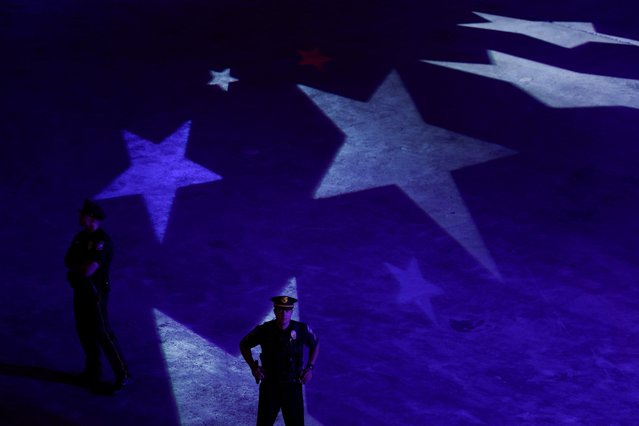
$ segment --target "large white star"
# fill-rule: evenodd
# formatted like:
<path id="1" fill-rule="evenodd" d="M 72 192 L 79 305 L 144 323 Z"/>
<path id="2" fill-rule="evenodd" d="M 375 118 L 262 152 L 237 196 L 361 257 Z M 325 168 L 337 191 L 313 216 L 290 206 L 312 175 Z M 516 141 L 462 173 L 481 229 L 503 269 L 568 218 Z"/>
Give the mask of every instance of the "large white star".
<path id="1" fill-rule="evenodd" d="M 307 87 L 299 86 L 333 121 L 346 135 L 345 141 L 315 193 L 315 198 L 322 198 L 390 185 L 397 185 L 403 191 L 476 259 L 497 277 L 499 272 L 470 215 L 451 175 L 451 171 L 515 153 L 501 146 L 484 142 L 424 123 L 396 72 L 392 72 L 367 102 L 360 102 Z"/>
<path id="2" fill-rule="evenodd" d="M 221 72 L 217 72 L 212 70 L 210 71 L 211 75 L 211 79 L 208 83 L 208 85 L 215 85 L 219 87 L 224 91 L 228 91 L 228 85 L 239 80 L 235 78 L 230 76 L 230 69 L 228 68 Z"/>
<path id="3" fill-rule="evenodd" d="M 231 355 L 216 345 L 211 343 L 160 311 L 155 309 L 155 320 L 175 398 L 181 425 L 203 425 L 230 426 L 254 424 L 257 412 L 258 388 L 249 369 L 241 355 Z M 292 278 L 281 294 L 297 297 L 296 278 Z M 315 418 L 306 413 L 305 417 L 306 423 L 311 426 L 322 425 Z M 273 318 L 272 309 L 265 315 L 264 322 Z M 299 306 L 293 313 L 293 320 L 299 320 Z M 275 425 L 284 425 L 280 414 Z"/>
<path id="4" fill-rule="evenodd" d="M 153 224 L 156 235 L 159 241 L 163 240 L 167 226 L 170 213 L 177 189 L 182 187 L 219 180 L 221 176 L 187 159 L 185 153 L 191 124 L 189 120 L 159 144 L 151 142 L 131 133 L 124 131 L 123 137 L 127 143 L 131 166 L 103 190 L 95 196 L 97 200 L 132 195 L 143 195 Z"/>
<path id="5" fill-rule="evenodd" d="M 635 40 L 618 37 L 596 32 L 592 23 L 587 22 L 537 21 L 533 21 L 488 14 L 484 13 L 474 12 L 477 15 L 489 21 L 484 23 L 460 24 L 462 26 L 521 34 L 563 47 L 568 48 L 572 48 L 590 42 L 594 42 L 614 44 L 622 44 L 639 46 L 639 42 Z"/>
<path id="6" fill-rule="evenodd" d="M 431 302 L 432 297 L 443 294 L 441 288 L 425 280 L 420 270 L 416 259 L 413 257 L 410 261 L 408 267 L 404 269 L 395 266 L 385 262 L 386 267 L 395 278 L 400 285 L 400 291 L 398 295 L 398 302 L 403 304 L 416 303 L 426 314 L 434 325 L 439 325 Z"/>
<path id="7" fill-rule="evenodd" d="M 434 61 L 422 61 L 432 64 L 504 81 L 509 82 L 550 107 L 559 108 L 614 106 L 622 106 L 634 108 L 639 108 L 639 80 L 579 73 L 495 51 L 487 51 L 492 63 L 486 64 Z"/>

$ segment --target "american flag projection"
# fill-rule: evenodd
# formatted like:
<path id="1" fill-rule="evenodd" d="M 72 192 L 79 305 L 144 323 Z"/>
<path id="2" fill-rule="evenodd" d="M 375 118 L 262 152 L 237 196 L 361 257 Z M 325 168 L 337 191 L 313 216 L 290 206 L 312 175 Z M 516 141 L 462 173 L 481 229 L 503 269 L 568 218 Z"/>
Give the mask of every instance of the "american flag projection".
<path id="1" fill-rule="evenodd" d="M 9 0 L 0 8 L 2 41 L 0 144 L 1 241 L 0 424 L 95 425 L 254 425 L 259 390 L 239 352 L 239 340 L 255 326 L 273 317 L 269 297 L 284 293 L 300 299 L 294 318 L 309 324 L 320 338 L 321 349 L 312 380 L 303 389 L 307 425 L 449 425 L 634 424 L 639 416 L 639 280 L 639 10 L 628 2 L 594 0 L 573 5 L 550 2 L 433 2 L 154 1 L 41 2 Z M 108 214 L 104 226 L 116 244 L 111 273 L 110 318 L 134 378 L 132 385 L 114 396 L 94 394 L 73 380 L 85 362 L 73 324 L 72 292 L 65 280 L 64 253 L 78 228 L 77 211 L 86 197 L 96 199 Z M 105 361 L 104 380 L 113 380 Z"/>

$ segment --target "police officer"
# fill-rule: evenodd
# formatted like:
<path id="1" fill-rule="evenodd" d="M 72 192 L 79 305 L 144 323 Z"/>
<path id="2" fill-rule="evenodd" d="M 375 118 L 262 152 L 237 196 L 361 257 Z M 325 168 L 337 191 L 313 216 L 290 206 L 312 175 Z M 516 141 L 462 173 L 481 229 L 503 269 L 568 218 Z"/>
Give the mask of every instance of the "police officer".
<path id="1" fill-rule="evenodd" d="M 260 383 L 257 426 L 273 425 L 281 408 L 284 421 L 287 426 L 304 426 L 304 408 L 302 392 L 302 385 L 311 381 L 314 365 L 319 353 L 319 345 L 318 338 L 307 324 L 290 319 L 297 299 L 287 296 L 271 297 L 274 307 L 275 319 L 264 323 L 256 327 L 240 341 L 240 349 L 242 356 L 250 367 L 256 382 Z M 254 359 L 250 348 L 261 345 L 261 365 Z M 308 362 L 303 366 L 303 346 L 309 347 Z"/>
<path id="2" fill-rule="evenodd" d="M 79 212 L 79 221 L 82 229 L 74 238 L 65 256 L 65 265 L 68 269 L 67 278 L 74 291 L 73 303 L 76 328 L 85 356 L 85 368 L 81 375 L 82 379 L 90 386 L 97 386 L 100 380 L 101 372 L 100 348 L 103 351 L 114 373 L 115 381 L 113 390 L 118 391 L 129 383 L 130 377 L 127 366 L 120 351 L 117 340 L 109 325 L 107 309 L 110 288 L 109 279 L 109 269 L 113 255 L 113 247 L 111 239 L 101 226 L 106 214 L 99 205 L 90 200 L 85 200 L 82 208 Z"/>

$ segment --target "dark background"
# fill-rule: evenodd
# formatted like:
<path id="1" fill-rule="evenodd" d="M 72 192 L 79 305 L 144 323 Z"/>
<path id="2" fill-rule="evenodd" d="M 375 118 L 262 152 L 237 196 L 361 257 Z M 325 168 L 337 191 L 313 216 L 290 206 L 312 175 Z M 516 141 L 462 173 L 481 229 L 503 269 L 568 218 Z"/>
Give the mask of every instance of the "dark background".
<path id="1" fill-rule="evenodd" d="M 638 302 L 639 110 L 628 107 L 551 108 L 508 83 L 427 64 L 421 59 L 488 64 L 487 50 L 494 50 L 577 72 L 636 80 L 639 91 L 639 46 L 591 43 L 568 49 L 519 34 L 467 28 L 457 24 L 483 21 L 473 11 L 531 20 L 592 22 L 598 32 L 639 41 L 638 8 L 628 1 L 334 1 L 2 1 L 0 8 L 0 281 L 0 423 L 32 425 L 182 424 L 226 424 L 206 418 L 214 404 L 233 424 L 252 424 L 253 412 L 240 412 L 227 394 L 199 397 L 202 420 L 180 414 L 174 391 L 185 383 L 171 378 L 156 321 L 158 310 L 235 358 L 239 339 L 265 317 L 270 298 L 296 277 L 301 320 L 312 325 L 323 343 L 315 377 L 305 390 L 309 414 L 323 425 L 454 424 L 634 424 L 638 413 Z M 298 84 L 366 103 L 392 71 L 396 71 L 426 124 L 511 149 L 517 154 L 450 172 L 500 275 L 488 271 L 396 185 L 322 199 L 312 197 L 345 139 L 342 131 L 299 89 Z M 163 241 L 157 239 L 142 195 L 101 200 L 108 215 L 105 226 L 117 245 L 112 274 L 111 319 L 135 378 L 133 386 L 115 397 L 95 395 L 69 381 L 82 368 L 83 356 L 74 332 L 69 289 L 62 260 L 77 226 L 77 211 L 85 197 L 94 197 L 130 166 L 123 130 L 157 144 L 191 120 L 186 158 L 222 176 L 223 180 L 178 188 Z M 424 280 L 399 283 L 387 265 L 407 269 L 414 258 Z M 316 49 L 332 60 L 322 69 L 300 63 L 300 52 Z M 237 80 L 226 90 L 208 84 L 211 72 L 229 68 Z M 225 375 L 223 370 L 204 371 L 186 362 L 188 375 Z M 423 295 L 428 282 L 442 291 L 437 297 Z M 428 299 L 438 322 L 434 324 L 424 307 Z M 257 387 L 253 389 L 244 399 L 257 400 Z M 236 388 L 229 374 L 229 392 Z"/>

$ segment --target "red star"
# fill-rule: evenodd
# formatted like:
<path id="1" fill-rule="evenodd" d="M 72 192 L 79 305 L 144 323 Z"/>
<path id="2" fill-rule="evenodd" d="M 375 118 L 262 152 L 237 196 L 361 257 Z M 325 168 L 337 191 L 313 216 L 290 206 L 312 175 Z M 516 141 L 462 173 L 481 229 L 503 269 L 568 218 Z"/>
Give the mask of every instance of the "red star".
<path id="1" fill-rule="evenodd" d="M 325 56 L 320 53 L 319 49 L 316 48 L 310 51 L 298 50 L 298 54 L 303 58 L 297 63 L 300 65 L 310 65 L 315 67 L 318 71 L 323 71 L 326 63 L 332 61 L 333 59 L 329 57 Z"/>

